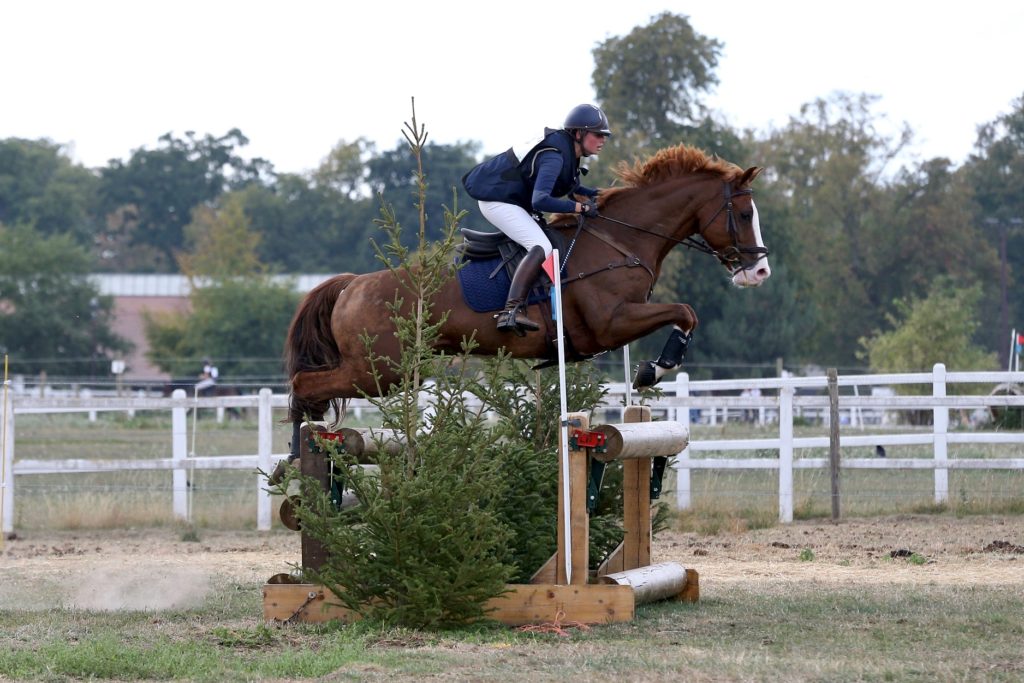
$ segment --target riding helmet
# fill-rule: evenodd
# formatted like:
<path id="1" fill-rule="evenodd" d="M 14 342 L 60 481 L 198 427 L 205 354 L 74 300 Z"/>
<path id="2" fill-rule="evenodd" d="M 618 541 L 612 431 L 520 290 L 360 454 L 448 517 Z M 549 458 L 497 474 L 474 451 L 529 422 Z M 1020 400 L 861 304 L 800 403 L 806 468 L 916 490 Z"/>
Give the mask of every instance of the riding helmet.
<path id="1" fill-rule="evenodd" d="M 575 129 L 598 132 L 607 135 L 611 135 L 608 119 L 601 109 L 591 104 L 580 104 L 572 109 L 567 116 L 563 127 L 570 130 Z"/>

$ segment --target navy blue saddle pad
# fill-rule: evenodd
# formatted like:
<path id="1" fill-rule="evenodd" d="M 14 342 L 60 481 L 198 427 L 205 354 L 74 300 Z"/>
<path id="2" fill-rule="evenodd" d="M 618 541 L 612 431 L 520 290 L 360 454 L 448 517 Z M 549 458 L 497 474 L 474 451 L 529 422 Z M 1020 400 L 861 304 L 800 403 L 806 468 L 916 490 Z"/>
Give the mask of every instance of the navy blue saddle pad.
<path id="1" fill-rule="evenodd" d="M 503 259 L 498 257 L 488 259 L 468 261 L 457 273 L 466 304 L 475 312 L 485 312 L 502 310 L 507 300 L 511 280 L 506 269 L 502 264 Z M 534 286 L 528 298 L 528 304 L 533 304 L 548 299 L 547 287 Z M 547 278 L 543 275 L 538 282 L 547 283 Z"/>

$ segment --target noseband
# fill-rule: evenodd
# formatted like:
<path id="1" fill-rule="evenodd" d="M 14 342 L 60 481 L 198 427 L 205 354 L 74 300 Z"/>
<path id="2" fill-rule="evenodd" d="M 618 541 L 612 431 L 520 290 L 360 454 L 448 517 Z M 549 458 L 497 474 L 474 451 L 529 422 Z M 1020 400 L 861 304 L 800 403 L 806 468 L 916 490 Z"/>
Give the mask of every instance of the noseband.
<path id="1" fill-rule="evenodd" d="M 739 233 L 733 209 L 733 197 L 753 194 L 753 190 L 749 188 L 742 190 L 733 190 L 731 182 L 723 182 L 723 203 L 713 215 L 698 231 L 703 242 L 693 241 L 702 246 L 697 248 L 704 252 L 713 255 L 734 274 L 743 270 L 748 270 L 756 266 L 759 260 L 767 257 L 769 253 L 768 248 L 761 246 L 747 247 L 739 245 Z M 734 244 L 719 252 L 710 247 L 704 234 L 707 229 L 724 210 L 726 214 L 726 228 Z M 742 267 L 742 256 L 746 254 L 754 254 L 758 255 L 750 265 Z"/>
<path id="2" fill-rule="evenodd" d="M 762 246 L 747 247 L 739 245 L 739 234 L 733 208 L 733 198 L 753 194 L 753 189 L 734 190 L 731 182 L 723 182 L 723 203 L 714 214 L 698 231 L 699 239 L 691 235 L 682 239 L 673 238 L 642 227 L 601 214 L 597 217 L 605 220 L 679 244 L 716 257 L 732 274 L 755 267 L 758 261 L 768 256 L 769 250 Z M 734 243 L 721 251 L 713 249 L 703 234 L 724 210 L 726 212 L 727 230 Z M 755 254 L 759 256 L 750 265 L 742 266 L 742 258 L 743 254 Z"/>

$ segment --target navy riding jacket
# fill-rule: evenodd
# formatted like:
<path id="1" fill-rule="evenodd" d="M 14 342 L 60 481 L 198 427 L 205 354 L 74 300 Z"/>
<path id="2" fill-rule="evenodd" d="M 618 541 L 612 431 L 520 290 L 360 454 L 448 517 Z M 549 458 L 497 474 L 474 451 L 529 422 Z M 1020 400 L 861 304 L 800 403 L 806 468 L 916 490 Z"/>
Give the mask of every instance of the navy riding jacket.
<path id="1" fill-rule="evenodd" d="M 503 202 L 517 205 L 532 213 L 549 212 L 575 212 L 575 201 L 559 198 L 573 193 L 591 197 L 595 197 L 598 191 L 579 184 L 580 174 L 587 171 L 580 168 L 579 161 L 575 154 L 572 136 L 567 130 L 545 129 L 545 137 L 520 160 L 512 148 L 477 165 L 463 177 L 463 184 L 470 196 L 477 200 Z"/>

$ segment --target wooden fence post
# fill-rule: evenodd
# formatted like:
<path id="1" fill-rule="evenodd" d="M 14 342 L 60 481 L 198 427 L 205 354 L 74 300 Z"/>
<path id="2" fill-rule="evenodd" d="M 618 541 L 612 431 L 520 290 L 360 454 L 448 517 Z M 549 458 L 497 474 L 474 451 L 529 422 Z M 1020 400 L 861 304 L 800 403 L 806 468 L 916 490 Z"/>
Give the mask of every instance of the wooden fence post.
<path id="1" fill-rule="evenodd" d="M 569 447 L 569 471 L 563 473 L 560 466 L 558 487 L 559 495 L 557 517 L 557 554 L 555 583 L 559 585 L 584 584 L 588 583 L 589 559 L 589 519 L 586 508 L 587 500 L 587 474 L 589 454 L 585 447 L 573 448 Z M 568 413 L 569 426 L 568 435 L 571 439 L 574 430 L 579 429 L 585 432 L 589 430 L 589 415 L 582 413 Z M 565 537 L 565 507 L 563 477 L 569 477 L 570 538 Z M 571 583 L 566 573 L 565 562 L 567 547 L 571 555 Z"/>
<path id="2" fill-rule="evenodd" d="M 636 459 L 632 458 L 622 462 L 623 474 L 623 502 L 624 506 L 623 527 L 624 534 L 623 547 L 624 567 L 630 569 L 651 565 L 651 538 L 652 528 L 650 488 L 652 468 L 652 461 L 650 457 Z M 626 407 L 623 414 L 623 423 L 639 423 L 651 421 L 651 411 L 650 406 L 632 405 Z"/>
<path id="3" fill-rule="evenodd" d="M 827 380 L 830 409 L 830 423 L 829 460 L 831 499 L 831 518 L 833 523 L 838 522 L 840 515 L 840 448 L 839 429 L 840 425 L 839 412 L 837 368 L 827 368 Z"/>

